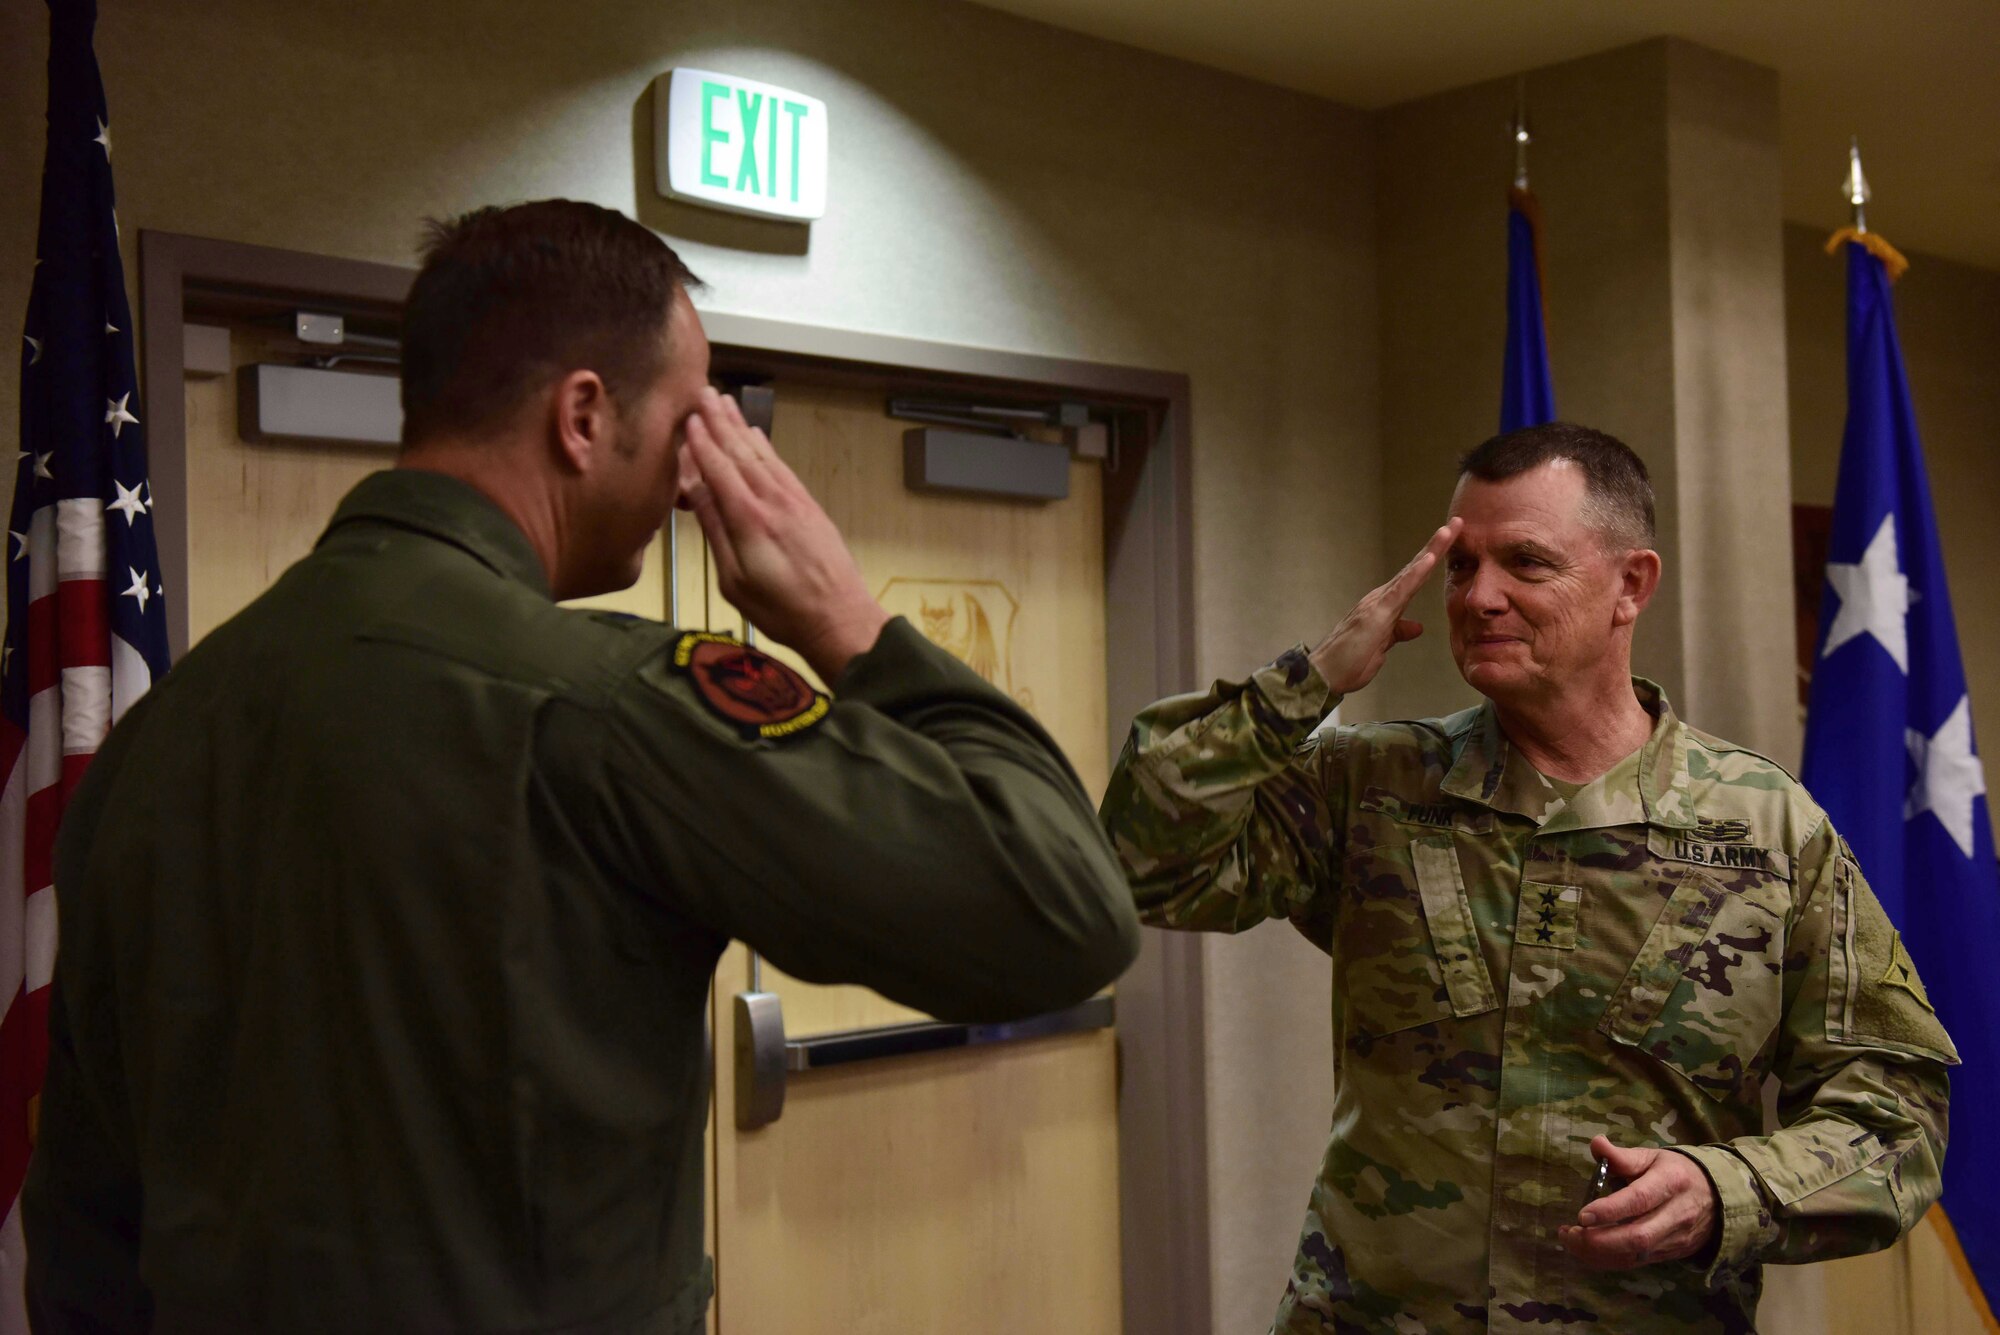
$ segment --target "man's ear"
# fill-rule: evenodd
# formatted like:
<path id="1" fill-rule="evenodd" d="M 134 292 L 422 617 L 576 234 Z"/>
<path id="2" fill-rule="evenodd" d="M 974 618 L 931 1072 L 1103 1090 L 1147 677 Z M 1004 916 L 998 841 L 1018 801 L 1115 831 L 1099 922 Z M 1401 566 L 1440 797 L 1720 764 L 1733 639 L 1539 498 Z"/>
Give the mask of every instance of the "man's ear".
<path id="1" fill-rule="evenodd" d="M 1625 555 L 1621 563 L 1619 597 L 1614 612 L 1614 626 L 1632 625 L 1649 603 L 1657 590 L 1662 574 L 1662 563 L 1658 552 L 1648 549 L 1635 549 Z"/>
<path id="2" fill-rule="evenodd" d="M 585 475 L 611 446 L 615 415 L 606 386 L 598 374 L 589 370 L 574 370 L 553 385 L 550 397 L 553 442 L 558 459 L 566 471 Z"/>

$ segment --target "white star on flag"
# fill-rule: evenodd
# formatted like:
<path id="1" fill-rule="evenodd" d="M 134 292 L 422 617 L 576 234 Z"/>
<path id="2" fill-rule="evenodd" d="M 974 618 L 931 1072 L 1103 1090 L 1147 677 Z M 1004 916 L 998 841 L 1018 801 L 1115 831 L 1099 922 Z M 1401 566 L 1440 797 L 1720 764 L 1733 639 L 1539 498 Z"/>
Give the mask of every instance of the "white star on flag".
<path id="1" fill-rule="evenodd" d="M 34 472 L 35 476 L 53 481 L 53 475 L 49 468 L 49 462 L 53 456 L 53 451 L 36 454 L 34 458 Z"/>
<path id="2" fill-rule="evenodd" d="M 43 345 L 42 341 L 32 336 L 23 334 L 25 341 L 29 344 L 31 353 L 28 365 L 32 366 L 38 364 L 42 357 Z"/>
<path id="3" fill-rule="evenodd" d="M 1830 656 L 1839 646 L 1863 634 L 1873 634 L 1904 674 L 1908 675 L 1907 614 L 1916 597 L 1900 569 L 1895 532 L 1895 515 L 1887 515 L 1858 563 L 1828 563 L 1827 577 L 1842 601 L 1828 634 L 1822 657 Z"/>
<path id="4" fill-rule="evenodd" d="M 141 496 L 143 486 L 127 489 L 113 478 L 113 482 L 118 498 L 106 506 L 107 511 L 121 514 L 127 519 L 128 529 L 136 520 L 137 515 L 147 512 L 147 506 Z"/>
<path id="5" fill-rule="evenodd" d="M 104 332 L 107 336 L 121 332 L 118 328 L 107 320 L 104 327 Z"/>
<path id="6" fill-rule="evenodd" d="M 18 561 L 27 555 L 28 538 L 26 534 L 17 531 L 9 530 L 9 535 L 16 540 L 17 546 L 13 559 Z"/>
<path id="7" fill-rule="evenodd" d="M 107 399 L 107 410 L 104 422 L 113 426 L 114 439 L 119 437 L 124 424 L 137 424 L 139 420 L 128 411 L 127 404 L 131 396 L 129 392 L 114 401 Z"/>
<path id="8" fill-rule="evenodd" d="M 148 575 L 138 570 L 128 567 L 132 581 L 132 585 L 122 592 L 120 596 L 131 596 L 137 599 L 140 610 L 144 611 L 148 600 L 152 595 L 152 591 L 148 586 Z"/>
<path id="9" fill-rule="evenodd" d="M 1987 791 L 1982 766 L 1974 750 L 1968 694 L 1959 703 L 1937 732 L 1928 739 L 1916 729 L 1906 729 L 1906 743 L 1918 772 L 1906 802 L 1906 821 L 1927 810 L 1933 813 L 1968 859 L 1974 855 L 1974 800 Z"/>
<path id="10" fill-rule="evenodd" d="M 100 118 L 97 122 L 99 132 L 93 141 L 101 145 L 108 162 L 112 151 L 112 143 L 108 123 Z"/>

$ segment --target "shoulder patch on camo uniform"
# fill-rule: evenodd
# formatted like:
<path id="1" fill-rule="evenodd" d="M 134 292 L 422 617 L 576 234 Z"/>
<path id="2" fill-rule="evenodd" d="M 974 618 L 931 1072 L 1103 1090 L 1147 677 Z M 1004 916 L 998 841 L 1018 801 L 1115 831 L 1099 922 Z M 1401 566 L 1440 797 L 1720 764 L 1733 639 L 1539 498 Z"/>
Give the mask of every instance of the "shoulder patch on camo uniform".
<path id="1" fill-rule="evenodd" d="M 703 704 L 750 739 L 780 740 L 803 732 L 821 723 L 830 711 L 830 697 L 813 689 L 799 672 L 774 657 L 731 636 L 707 632 L 689 632 L 679 636 L 671 660 L 675 670 L 687 676 Z"/>
<path id="2" fill-rule="evenodd" d="M 1896 932 L 1893 940 L 1890 963 L 1882 977 L 1878 981 L 1880 985 L 1898 988 L 1910 994 L 1928 1011 L 1935 1014 L 1935 1007 L 1929 1000 L 1926 992 L 1902 941 L 1900 932 Z"/>

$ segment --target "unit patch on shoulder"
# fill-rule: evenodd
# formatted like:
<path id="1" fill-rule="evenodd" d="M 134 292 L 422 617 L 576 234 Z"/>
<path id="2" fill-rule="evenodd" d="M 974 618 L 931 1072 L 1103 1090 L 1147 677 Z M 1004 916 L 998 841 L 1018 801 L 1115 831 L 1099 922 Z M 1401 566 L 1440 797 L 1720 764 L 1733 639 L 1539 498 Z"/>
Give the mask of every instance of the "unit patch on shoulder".
<path id="1" fill-rule="evenodd" d="M 1898 932 L 1894 936 L 1890 964 L 1878 984 L 1901 989 L 1913 997 L 1928 1011 L 1935 1015 L 1935 1008 L 1930 1001 Z"/>
<path id="2" fill-rule="evenodd" d="M 677 640 L 672 659 L 674 668 L 688 676 L 696 694 L 711 711 L 740 730 L 746 739 L 778 740 L 796 735 L 823 722 L 832 704 L 826 694 L 815 690 L 799 672 L 768 654 L 727 635 L 689 631 Z"/>

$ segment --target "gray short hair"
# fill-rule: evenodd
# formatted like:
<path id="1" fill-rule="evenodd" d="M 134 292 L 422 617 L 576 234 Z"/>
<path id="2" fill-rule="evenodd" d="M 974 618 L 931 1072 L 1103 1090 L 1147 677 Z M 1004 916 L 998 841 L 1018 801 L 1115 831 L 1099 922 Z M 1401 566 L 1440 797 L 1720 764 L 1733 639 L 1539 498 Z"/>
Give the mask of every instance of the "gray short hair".
<path id="1" fill-rule="evenodd" d="M 1553 422 L 1524 428 L 1492 437 L 1461 458 L 1459 475 L 1496 483 L 1551 462 L 1568 461 L 1579 467 L 1585 476 L 1587 521 L 1614 547 L 1626 550 L 1653 548 L 1657 543 L 1653 491 L 1644 462 L 1624 443 L 1602 431 L 1566 422 Z"/>

